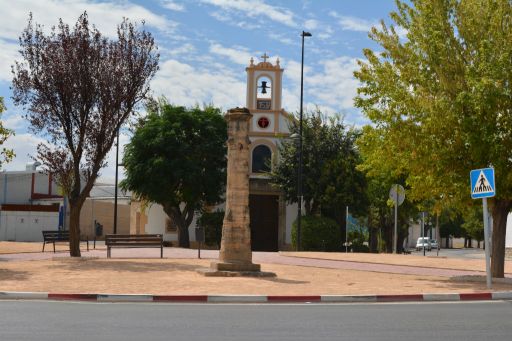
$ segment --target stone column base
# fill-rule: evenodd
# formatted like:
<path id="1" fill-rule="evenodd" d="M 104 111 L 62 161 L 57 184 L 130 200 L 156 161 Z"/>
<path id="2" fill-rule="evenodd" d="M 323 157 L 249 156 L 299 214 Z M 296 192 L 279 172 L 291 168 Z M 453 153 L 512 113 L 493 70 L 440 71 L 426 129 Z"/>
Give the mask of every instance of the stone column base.
<path id="1" fill-rule="evenodd" d="M 238 263 L 216 262 L 212 262 L 209 270 L 199 270 L 199 272 L 205 276 L 230 277 L 237 277 L 241 276 L 254 277 L 276 277 L 276 274 L 271 272 L 262 272 L 261 269 L 260 264 L 248 263 Z"/>

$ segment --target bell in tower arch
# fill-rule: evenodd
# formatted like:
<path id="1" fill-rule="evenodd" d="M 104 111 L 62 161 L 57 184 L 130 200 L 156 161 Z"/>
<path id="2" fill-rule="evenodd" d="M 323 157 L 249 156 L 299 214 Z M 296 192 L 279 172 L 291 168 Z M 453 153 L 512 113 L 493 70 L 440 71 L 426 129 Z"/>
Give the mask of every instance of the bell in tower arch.
<path id="1" fill-rule="evenodd" d="M 263 94 L 267 94 L 267 88 L 270 88 L 270 86 L 267 86 L 267 81 L 262 81 L 261 84 L 262 85 L 258 88 L 261 88 L 261 93 Z"/>
<path id="2" fill-rule="evenodd" d="M 261 84 L 257 86 L 258 90 L 257 98 L 271 98 L 271 86 L 272 82 L 270 78 L 269 78 L 265 76 L 259 78 L 258 83 Z"/>

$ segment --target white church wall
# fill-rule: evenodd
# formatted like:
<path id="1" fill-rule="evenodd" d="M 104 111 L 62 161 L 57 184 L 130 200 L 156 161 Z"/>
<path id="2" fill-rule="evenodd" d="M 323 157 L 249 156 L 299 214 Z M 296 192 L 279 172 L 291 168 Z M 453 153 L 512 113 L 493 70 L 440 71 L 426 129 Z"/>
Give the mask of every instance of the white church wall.
<path id="1" fill-rule="evenodd" d="M 148 234 L 163 234 L 164 241 L 177 241 L 177 233 L 168 233 L 165 228 L 166 224 L 166 220 L 167 216 L 163 209 L 161 205 L 153 203 L 148 209 L 147 213 L 148 219 L 147 223 L 145 227 L 145 232 Z"/>
<path id="2" fill-rule="evenodd" d="M 274 114 L 271 112 L 267 113 L 259 112 L 255 112 L 257 113 L 253 113 L 252 122 L 253 131 L 258 132 L 274 132 L 274 122 L 273 118 Z M 260 128 L 258 125 L 258 120 L 262 117 L 266 117 L 269 121 L 269 125 L 265 128 Z"/>
<path id="3" fill-rule="evenodd" d="M 166 225 L 167 215 L 164 211 L 162 206 L 158 204 L 152 203 L 147 211 L 148 220 L 145 226 L 145 232 L 148 234 L 163 234 L 164 241 L 178 241 L 178 232 L 166 232 Z M 199 214 L 195 214 L 193 219 L 189 227 L 189 239 L 191 242 L 195 242 L 195 229 L 197 226 L 197 219 L 199 218 Z M 223 204 L 217 205 L 214 210 L 220 209 L 224 210 L 224 202 Z"/>
<path id="4" fill-rule="evenodd" d="M 286 134 L 290 132 L 289 127 L 289 119 L 287 118 L 283 115 L 279 115 L 279 129 L 280 133 L 286 133 Z"/>

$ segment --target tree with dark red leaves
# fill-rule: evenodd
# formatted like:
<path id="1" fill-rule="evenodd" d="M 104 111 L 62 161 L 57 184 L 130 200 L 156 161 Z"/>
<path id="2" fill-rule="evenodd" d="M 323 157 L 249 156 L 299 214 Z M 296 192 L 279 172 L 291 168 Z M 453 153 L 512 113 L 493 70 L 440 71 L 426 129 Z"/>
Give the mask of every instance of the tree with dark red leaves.
<path id="1" fill-rule="evenodd" d="M 82 206 L 97 178 L 101 169 L 107 165 L 105 159 L 121 126 L 126 122 L 148 94 L 150 81 L 158 69 L 159 54 L 151 34 L 124 19 L 117 29 L 117 39 L 113 40 L 106 38 L 91 24 L 85 11 L 72 29 L 60 19 L 58 27 L 53 27 L 47 36 L 40 25 L 34 24 L 31 14 L 27 26 L 20 38 L 22 61 L 13 65 L 13 99 L 15 104 L 23 106 L 32 131 L 47 138 L 47 142 L 38 145 L 36 158 L 44 164 L 45 170 L 53 174 L 69 201 L 70 211 L 70 256 L 80 257 L 79 243 L 80 239 L 79 217 Z"/>

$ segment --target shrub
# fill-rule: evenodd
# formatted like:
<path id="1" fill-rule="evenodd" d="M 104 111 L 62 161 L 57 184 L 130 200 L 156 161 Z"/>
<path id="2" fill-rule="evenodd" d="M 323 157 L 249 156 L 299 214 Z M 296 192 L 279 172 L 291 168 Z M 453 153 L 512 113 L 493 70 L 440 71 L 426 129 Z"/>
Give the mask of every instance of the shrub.
<path id="1" fill-rule="evenodd" d="M 220 247 L 221 240 L 222 234 L 222 228 L 224 215 L 224 211 L 218 210 L 214 212 L 203 212 L 201 216 L 197 221 L 197 226 L 204 228 L 205 232 L 205 244 L 208 246 L 215 246 Z"/>
<path id="2" fill-rule="evenodd" d="M 339 251 L 341 247 L 341 238 L 338 223 L 332 219 L 324 217 L 314 216 L 303 216 L 301 220 L 301 249 L 305 251 Z M 292 228 L 292 245 L 294 249 L 296 249 L 297 241 L 297 221 L 294 221 Z"/>

